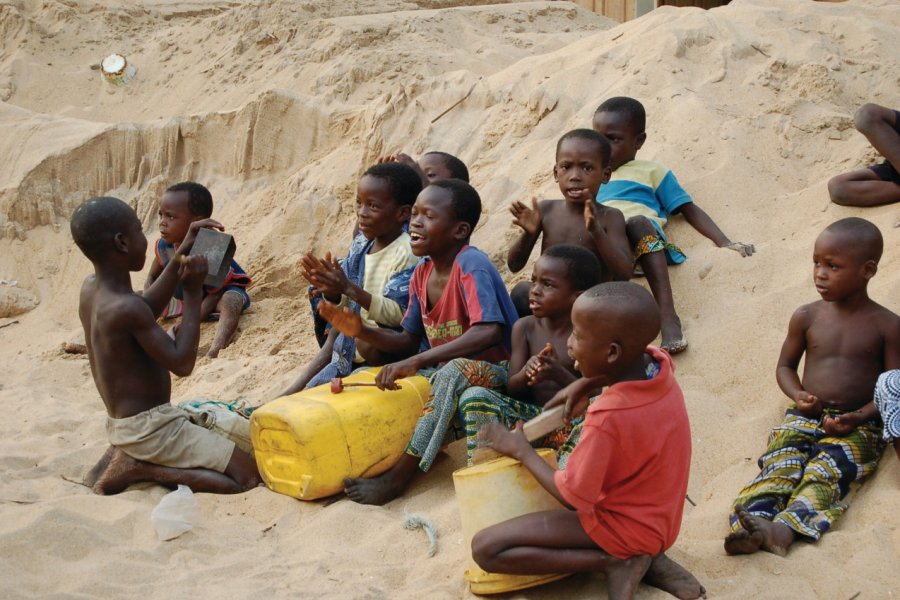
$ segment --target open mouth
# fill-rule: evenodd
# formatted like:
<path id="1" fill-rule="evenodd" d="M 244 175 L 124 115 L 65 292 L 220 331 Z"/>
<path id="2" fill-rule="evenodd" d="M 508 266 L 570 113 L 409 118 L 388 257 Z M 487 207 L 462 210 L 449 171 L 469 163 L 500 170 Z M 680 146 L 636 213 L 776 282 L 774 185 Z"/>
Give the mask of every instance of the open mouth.
<path id="1" fill-rule="evenodd" d="M 567 189 L 567 197 L 574 199 L 587 199 L 591 196 L 589 188 L 579 187 L 574 188 Z"/>
<path id="2" fill-rule="evenodd" d="M 414 243 L 420 242 L 424 240 L 424 238 L 420 233 L 410 231 L 409 234 L 411 242 Z"/>

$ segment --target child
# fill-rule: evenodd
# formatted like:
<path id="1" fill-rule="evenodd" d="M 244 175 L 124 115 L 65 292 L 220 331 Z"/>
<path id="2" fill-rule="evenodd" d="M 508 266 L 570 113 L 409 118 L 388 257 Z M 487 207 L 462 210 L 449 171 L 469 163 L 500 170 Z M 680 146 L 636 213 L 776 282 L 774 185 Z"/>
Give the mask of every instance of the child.
<path id="1" fill-rule="evenodd" d="M 147 241 L 135 212 L 119 199 L 104 197 L 87 201 L 74 210 L 70 224 L 73 239 L 95 268 L 95 274 L 85 279 L 80 296 L 79 311 L 94 380 L 108 412 L 107 430 L 111 447 L 84 480 L 97 494 L 115 494 L 136 482 L 154 482 L 171 487 L 184 483 L 195 491 L 236 494 L 261 484 L 254 460 L 231 441 L 193 423 L 186 412 L 170 405 L 170 371 L 185 377 L 193 370 L 198 348 L 202 293 L 201 285 L 208 272 L 205 257 L 186 257 L 199 228 L 217 225 L 210 219 L 191 222 L 186 228 L 175 256 L 160 272 L 154 283 L 139 296 L 132 291 L 130 273 L 142 270 L 146 257 Z M 183 288 L 183 320 L 173 340 L 154 322 L 168 302 L 179 279 Z"/>
<path id="2" fill-rule="evenodd" d="M 697 598 L 705 592 L 692 575 L 662 554 L 673 545 L 679 532 L 690 466 L 691 433 L 683 395 L 674 377 L 674 365 L 668 354 L 648 345 L 659 334 L 660 312 L 650 293 L 637 284 L 613 281 L 590 288 L 576 300 L 572 310 L 572 330 L 567 350 L 584 377 L 560 392 L 551 403 L 566 401 L 567 414 L 586 412 L 582 433 L 565 470 L 556 471 L 542 459 L 527 442 L 520 422 L 512 432 L 493 422 L 482 427 L 480 438 L 484 445 L 520 461 L 546 490 L 569 509 L 527 514 L 477 532 L 472 541 L 472 557 L 486 572 L 528 574 L 600 571 L 606 574 L 609 599 L 631 598 L 640 580 L 647 575 L 649 582 L 681 598 Z M 609 386 L 587 406 L 588 389 Z"/>
<path id="3" fill-rule="evenodd" d="M 409 298 L 409 280 L 418 259 L 412 252 L 406 228 L 411 207 L 422 188 L 418 175 L 411 167 L 398 163 L 383 163 L 369 168 L 360 179 L 357 190 L 357 221 L 358 231 L 348 255 L 339 265 L 329 255 L 323 260 L 308 254 L 303 258 L 303 274 L 319 293 L 335 302 L 341 302 L 359 315 L 366 326 L 397 328 L 400 324 Z M 282 396 L 325 383 L 334 377 L 343 377 L 364 364 L 384 364 L 384 359 L 362 345 L 358 348 L 355 339 L 331 330 L 319 352 Z"/>
<path id="4" fill-rule="evenodd" d="M 611 162 L 612 174 L 607 185 L 602 186 L 596 200 L 602 205 L 620 210 L 626 219 L 628 238 L 661 310 L 662 348 L 673 354 L 686 350 L 688 344 L 683 335 L 680 319 L 675 311 L 667 264 L 679 264 L 686 258 L 676 246 L 668 243 L 662 230 L 668 215 L 680 213 L 699 232 L 721 247 L 733 250 L 744 256 L 751 256 L 756 249 L 751 245 L 730 241 L 705 211 L 691 201 L 691 197 L 683 190 L 672 172 L 656 162 L 635 160 L 636 154 L 646 140 L 644 106 L 634 98 L 616 97 L 603 102 L 597 109 L 593 118 L 593 129 L 606 137 L 611 145 Z"/>
<path id="5" fill-rule="evenodd" d="M 477 447 L 477 432 L 485 422 L 498 421 L 511 428 L 518 420 L 529 420 L 539 415 L 544 405 L 561 389 L 578 379 L 578 374 L 571 359 L 566 352 L 566 343 L 572 331 L 571 310 L 575 301 L 584 291 L 600 282 L 602 269 L 595 255 L 582 247 L 560 244 L 550 248 L 535 262 L 529 296 L 529 303 L 532 314 L 516 321 L 512 333 L 512 349 L 506 395 L 494 390 L 481 387 L 472 387 L 463 392 L 459 400 L 459 417 L 465 428 L 469 464 Z M 567 449 L 568 428 L 564 428 L 539 443 L 543 446 Z"/>
<path id="6" fill-rule="evenodd" d="M 900 369 L 894 369 L 881 374 L 877 381 L 874 397 L 874 401 L 884 423 L 883 438 L 888 443 L 892 443 L 896 454 L 900 459 Z"/>
<path id="7" fill-rule="evenodd" d="M 201 184 L 190 182 L 182 182 L 169 187 L 160 201 L 159 212 L 159 228 L 161 236 L 156 245 L 156 260 L 152 263 L 145 287 L 150 287 L 182 243 L 192 223 L 201 220 L 210 218 L 213 210 L 213 201 L 209 190 Z M 204 296 L 201 308 L 201 319 L 218 316 L 219 321 L 213 341 L 206 355 L 211 358 L 217 357 L 220 350 L 228 346 L 237 328 L 240 314 L 250 306 L 251 301 L 246 289 L 252 281 L 242 268 L 232 259 L 229 272 L 221 287 L 214 289 L 207 286 L 202 287 Z M 181 288 L 176 288 L 174 296 L 181 301 Z M 215 223 L 212 227 L 222 230 L 221 224 Z M 167 316 L 177 316 L 170 312 Z"/>
<path id="8" fill-rule="evenodd" d="M 532 197 L 531 208 L 519 200 L 510 206 L 514 224 L 524 230 L 508 252 L 507 265 L 512 272 L 518 272 L 524 267 L 539 236 L 542 236 L 541 253 L 551 246 L 564 243 L 582 246 L 596 255 L 605 269 L 604 279 L 627 280 L 632 273 L 632 259 L 624 222 L 621 212 L 596 205 L 592 200 L 610 176 L 610 145 L 604 137 L 589 129 L 577 129 L 565 133 L 558 142 L 553 173 L 565 201 L 545 200 L 539 202 Z M 524 282 L 514 288 L 512 295 L 521 316 L 529 314 L 527 303 L 528 282 Z"/>
<path id="9" fill-rule="evenodd" d="M 818 540 L 847 509 L 842 501 L 853 481 L 862 479 L 875 470 L 879 452 L 880 425 L 872 397 L 879 374 L 886 370 L 900 368 L 900 317 L 868 298 L 867 285 L 876 272 L 883 246 L 881 233 L 872 223 L 858 218 L 845 218 L 830 225 L 816 239 L 813 256 L 813 281 L 822 300 L 801 307 L 792 315 L 775 374 L 780 388 L 792 401 L 781 424 L 772 431 L 766 451 L 758 461 L 762 471 L 738 496 L 730 520 L 732 532 L 723 542 L 727 554 L 747 554 L 762 550 L 784 555 L 796 539 Z M 806 358 L 801 382 L 797 369 L 803 354 Z"/>
<path id="10" fill-rule="evenodd" d="M 420 193 L 413 207 L 409 230 L 413 253 L 427 258 L 415 268 L 410 284 L 410 299 L 400 332 L 364 326 L 358 315 L 325 302 L 320 305 L 320 313 L 340 332 L 390 354 L 412 356 L 384 367 L 374 381 L 383 390 L 397 389 L 396 380 L 419 373 L 430 377 L 431 394 L 404 455 L 395 466 L 377 478 L 345 480 L 346 493 L 357 503 L 383 504 L 400 494 L 418 470 L 427 471 L 443 445 L 462 435 L 451 429 L 460 392 L 471 385 L 498 388 L 506 385 L 506 369 L 496 363 L 509 358 L 511 329 L 516 318 L 515 311 L 499 273 L 485 254 L 467 243 L 481 213 L 481 202 L 477 192 L 465 182 L 452 179 L 434 182 Z M 430 349 L 415 354 L 423 339 L 427 339 Z M 437 370 L 428 368 L 444 364 Z"/>
<path id="11" fill-rule="evenodd" d="M 404 152 L 379 158 L 378 163 L 398 162 L 414 168 L 421 179 L 423 187 L 426 187 L 435 181 L 446 179 L 458 179 L 469 183 L 469 173 L 465 163 L 458 158 L 445 152 L 437 151 L 431 151 L 422 155 L 418 162 Z"/>
<path id="12" fill-rule="evenodd" d="M 864 207 L 888 204 L 900 201 L 900 175 L 895 167 L 900 164 L 900 111 L 869 103 L 859 108 L 854 116 L 856 128 L 886 160 L 880 164 L 835 176 L 827 183 L 831 201 L 839 205 Z"/>

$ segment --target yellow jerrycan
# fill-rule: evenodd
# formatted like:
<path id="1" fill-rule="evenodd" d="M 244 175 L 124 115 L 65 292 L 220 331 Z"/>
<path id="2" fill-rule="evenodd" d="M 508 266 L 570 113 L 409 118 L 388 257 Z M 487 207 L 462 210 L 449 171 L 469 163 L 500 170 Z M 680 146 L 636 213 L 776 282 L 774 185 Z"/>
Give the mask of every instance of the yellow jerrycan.
<path id="1" fill-rule="evenodd" d="M 529 513 L 550 510 L 567 510 L 550 493 L 546 491 L 521 463 L 509 457 L 502 457 L 454 471 L 453 476 L 454 486 L 459 507 L 465 544 L 468 552 L 468 568 L 465 574 L 473 594 L 481 595 L 498 594 L 532 587 L 567 577 L 570 574 L 519 575 L 490 573 L 483 570 L 476 564 L 471 554 L 471 542 L 476 533 L 492 525 Z M 552 449 L 541 449 L 537 452 L 545 462 L 556 468 L 556 455 Z"/>
<path id="2" fill-rule="evenodd" d="M 430 393 L 430 386 L 426 378 L 418 376 L 398 380 L 401 390 L 382 391 L 373 386 L 379 368 L 370 368 L 341 379 L 343 389 L 337 393 L 327 384 L 286 396 L 259 407 L 251 416 L 251 438 L 259 471 L 267 485 L 273 491 L 304 500 L 312 500 L 332 495 L 343 490 L 343 479 L 349 477 L 372 477 L 387 471 L 402 455 Z"/>

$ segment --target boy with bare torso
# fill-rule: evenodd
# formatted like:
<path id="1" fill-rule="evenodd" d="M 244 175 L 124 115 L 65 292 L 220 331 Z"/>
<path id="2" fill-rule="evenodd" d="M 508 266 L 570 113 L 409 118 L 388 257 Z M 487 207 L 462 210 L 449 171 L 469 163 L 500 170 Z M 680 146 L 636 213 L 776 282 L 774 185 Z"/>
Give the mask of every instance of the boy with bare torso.
<path id="1" fill-rule="evenodd" d="M 227 439 L 191 422 L 187 413 L 170 405 L 171 382 L 169 371 L 185 377 L 193 370 L 198 350 L 202 284 L 207 274 L 206 258 L 186 256 L 200 227 L 221 225 L 209 219 L 192 222 L 174 260 L 170 260 L 153 283 L 140 296 L 133 291 L 130 272 L 142 270 L 146 258 L 147 240 L 134 210 L 120 200 L 103 196 L 87 201 L 74 210 L 70 224 L 73 239 L 95 268 L 95 274 L 86 278 L 80 294 L 79 316 L 83 326 L 92 374 L 108 412 L 107 431 L 111 447 L 84 480 L 98 494 L 114 494 L 137 482 L 154 482 L 173 487 L 180 483 L 200 492 L 240 493 L 261 483 L 254 460 Z M 182 325 L 172 339 L 155 323 L 180 280 L 185 292 Z"/>
<path id="2" fill-rule="evenodd" d="M 800 307 L 792 317 L 776 370 L 776 378 L 782 391 L 795 403 L 785 413 L 784 422 L 773 430 L 766 453 L 758 460 L 762 473 L 740 492 L 730 519 L 732 532 L 725 540 L 725 550 L 730 554 L 745 554 L 763 550 L 783 555 L 796 539 L 818 540 L 847 509 L 842 501 L 852 483 L 874 472 L 879 454 L 881 426 L 873 399 L 876 381 L 881 372 L 900 367 L 900 317 L 868 298 L 867 283 L 875 275 L 883 247 L 882 235 L 872 223 L 856 217 L 833 222 L 815 241 L 813 279 L 822 300 Z M 806 355 L 802 380 L 797 371 L 802 355 Z"/>
<path id="3" fill-rule="evenodd" d="M 509 209 L 514 218 L 513 223 L 524 230 L 508 252 L 507 265 L 512 272 L 518 272 L 524 267 L 537 240 L 541 237 L 541 253 L 555 244 L 571 244 L 581 246 L 593 252 L 604 266 L 604 280 L 627 280 L 631 275 L 633 264 L 623 216 L 620 211 L 599 205 L 593 201 L 602 185 L 610 178 L 610 145 L 602 135 L 587 129 L 576 129 L 564 134 L 558 142 L 553 174 L 564 197 L 564 201 L 532 199 L 530 207 L 520 201 L 514 202 Z M 515 286 L 512 295 L 520 315 L 527 315 L 527 293 L 530 283 L 524 282 Z"/>

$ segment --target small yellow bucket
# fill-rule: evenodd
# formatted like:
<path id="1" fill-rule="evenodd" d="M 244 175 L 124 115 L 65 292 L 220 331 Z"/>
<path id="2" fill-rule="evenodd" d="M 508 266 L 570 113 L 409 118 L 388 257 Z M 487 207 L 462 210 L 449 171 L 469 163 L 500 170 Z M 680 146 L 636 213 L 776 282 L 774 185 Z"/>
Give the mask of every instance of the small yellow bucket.
<path id="1" fill-rule="evenodd" d="M 305 500 L 322 498 L 343 491 L 343 478 L 372 477 L 387 471 L 402 455 L 430 393 L 429 381 L 420 375 L 396 381 L 402 388 L 396 391 L 381 391 L 374 387 L 346 387 L 341 393 L 333 393 L 328 384 L 283 397 L 262 406 L 252 413 L 250 425 L 251 439 L 260 473 L 269 488 L 276 492 Z M 344 383 L 372 383 L 380 369 L 372 368 L 343 378 Z"/>
<path id="2" fill-rule="evenodd" d="M 469 566 L 465 574 L 473 594 L 485 595 L 509 592 L 539 585 L 566 577 L 570 574 L 519 575 L 490 573 L 483 570 L 476 564 L 471 555 L 471 542 L 476 533 L 492 525 L 526 514 L 550 510 L 567 510 L 550 493 L 545 490 L 521 463 L 508 457 L 502 457 L 453 472 L 454 486 L 459 507 Z M 551 466 L 556 467 L 556 455 L 552 449 L 541 449 L 537 453 Z"/>

